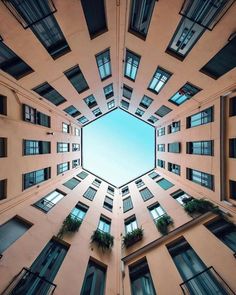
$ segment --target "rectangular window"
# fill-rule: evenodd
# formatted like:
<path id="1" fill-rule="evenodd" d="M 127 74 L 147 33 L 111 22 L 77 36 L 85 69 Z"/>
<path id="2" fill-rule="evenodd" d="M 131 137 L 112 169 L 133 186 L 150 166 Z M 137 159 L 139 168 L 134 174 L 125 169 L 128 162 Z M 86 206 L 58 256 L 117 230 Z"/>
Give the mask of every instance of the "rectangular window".
<path id="1" fill-rule="evenodd" d="M 213 146 L 214 141 L 210 140 L 211 141 L 201 141 L 187 142 L 186 144 L 186 148 L 187 154 L 205 155 L 214 155 L 213 150 L 214 144 Z"/>
<path id="2" fill-rule="evenodd" d="M 123 213 L 124 213 L 132 209 L 133 209 L 133 205 L 131 197 L 130 196 L 124 199 L 123 200 Z"/>
<path id="3" fill-rule="evenodd" d="M 96 3 L 92 0 L 81 0 L 81 3 L 83 10 L 89 33 L 91 39 L 95 38 L 100 35 L 104 33 L 108 30 L 107 27 L 106 19 L 105 8 L 104 0 L 96 0 Z"/>
<path id="4" fill-rule="evenodd" d="M 152 78 L 152 79 L 148 87 L 148 89 L 156 94 L 158 94 L 168 81 L 172 74 L 168 71 L 160 67 L 158 67 Z"/>
<path id="5" fill-rule="evenodd" d="M 53 104 L 57 106 L 61 105 L 62 103 L 66 102 L 66 99 L 50 85 L 48 85 L 50 84 L 46 82 L 32 89 L 34 91 L 44 98 L 49 101 Z"/>
<path id="6" fill-rule="evenodd" d="M 171 195 L 177 202 L 183 206 L 187 203 L 186 202 L 184 202 L 192 199 L 192 197 L 187 194 L 184 191 L 180 190 L 179 190 L 171 194 Z"/>
<path id="7" fill-rule="evenodd" d="M 61 143 L 57 143 L 57 153 L 68 152 L 70 151 L 70 145 L 69 143 L 65 143 L 59 142 Z"/>
<path id="8" fill-rule="evenodd" d="M 138 188 L 142 187 L 144 184 L 145 186 L 145 184 L 142 179 L 139 179 L 135 181 L 135 183 L 137 187 Z"/>
<path id="9" fill-rule="evenodd" d="M 153 123 L 151 124 L 155 124 L 159 119 L 154 116 L 150 116 L 148 120 L 148 122 Z"/>
<path id="10" fill-rule="evenodd" d="M 154 100 L 149 97 L 145 95 L 144 95 L 139 105 L 144 108 L 146 109 L 150 106 L 153 101 Z"/>
<path id="11" fill-rule="evenodd" d="M 38 111 L 37 112 L 37 124 L 43 126 L 50 128 L 51 126 L 51 120 L 50 116 L 49 116 Z"/>
<path id="12" fill-rule="evenodd" d="M 121 191 L 123 197 L 124 196 L 126 195 L 129 194 L 129 187 L 127 186 L 125 187 L 123 187 Z"/>
<path id="13" fill-rule="evenodd" d="M 137 108 L 135 112 L 135 114 L 139 116 L 140 117 L 142 117 L 144 113 L 144 111 L 138 108 Z"/>
<path id="14" fill-rule="evenodd" d="M 47 115 L 43 113 L 36 110 L 36 109 L 24 104 L 23 105 L 23 120 L 29 122 L 33 124 L 36 124 L 50 128 L 51 126 L 51 120 L 50 116 Z"/>
<path id="15" fill-rule="evenodd" d="M 69 80 L 73 86 L 79 94 L 89 89 L 89 87 L 85 78 L 79 66 L 78 65 L 64 72 L 65 75 Z"/>
<path id="16" fill-rule="evenodd" d="M 232 158 L 236 158 L 236 138 L 233 138 L 229 139 L 229 157 Z"/>
<path id="17" fill-rule="evenodd" d="M 130 87 L 125 84 L 123 84 L 123 97 L 127 98 L 129 101 L 131 99 L 132 93 L 133 92 L 133 88 Z"/>
<path id="18" fill-rule="evenodd" d="M 166 214 L 166 213 L 162 207 L 157 203 L 157 204 L 152 205 L 148 207 L 148 209 L 152 217 L 152 219 L 154 220 L 155 224 L 157 220 L 162 216 Z"/>
<path id="19" fill-rule="evenodd" d="M 101 231 L 106 233 L 110 233 L 111 224 L 111 220 L 108 218 L 104 216 L 101 216 L 99 221 L 98 228 Z"/>
<path id="20" fill-rule="evenodd" d="M 84 218 L 89 208 L 88 206 L 80 202 L 78 202 L 76 206 L 72 209 L 71 214 L 72 218 L 78 220 L 82 221 L 83 219 L 84 221 Z"/>
<path id="21" fill-rule="evenodd" d="M 78 122 L 82 124 L 84 124 L 88 122 L 89 120 L 84 116 L 80 117 L 82 118 L 77 119 Z"/>
<path id="22" fill-rule="evenodd" d="M 180 153 L 181 151 L 181 143 L 179 142 L 175 142 L 173 143 L 169 143 L 168 146 L 168 152 L 175 153 Z"/>
<path id="23" fill-rule="evenodd" d="M 141 198 L 142 196 L 143 201 L 146 201 L 154 197 L 154 196 L 148 188 L 143 188 L 145 189 L 140 190 Z"/>
<path id="24" fill-rule="evenodd" d="M 64 109 L 64 113 L 65 112 L 74 118 L 80 115 L 82 113 L 72 105 Z"/>
<path id="25" fill-rule="evenodd" d="M 97 104 L 95 97 L 92 95 L 87 96 L 89 97 L 84 98 L 84 101 L 90 109 L 98 105 Z"/>
<path id="26" fill-rule="evenodd" d="M 213 107 L 211 107 L 202 111 L 192 115 L 188 117 L 187 116 L 186 123 L 186 128 L 191 128 L 197 126 L 203 125 L 214 121 L 213 114 L 214 116 L 214 111 Z"/>
<path id="27" fill-rule="evenodd" d="M 76 178 L 72 178 L 70 179 L 64 183 L 63 184 L 63 185 L 72 190 L 78 185 L 81 181 Z"/>
<path id="28" fill-rule="evenodd" d="M 99 179 L 95 178 L 92 184 L 93 185 L 99 188 L 101 184 L 101 181 Z"/>
<path id="29" fill-rule="evenodd" d="M 2 253 L 8 248 L 28 230 L 32 225 L 32 224 L 24 220 L 19 217 L 16 216 L 11 219 L 4 223 L 5 224 L 0 225 L 0 253 Z"/>
<path id="30" fill-rule="evenodd" d="M 124 76 L 127 78 L 132 79 L 130 80 L 135 81 L 141 57 L 138 55 L 128 50 L 126 50 L 125 67 L 124 72 Z"/>
<path id="31" fill-rule="evenodd" d="M 84 171 L 83 171 L 78 174 L 77 175 L 79 178 L 83 180 L 84 179 L 88 176 L 88 173 Z"/>
<path id="32" fill-rule="evenodd" d="M 76 136 L 80 136 L 80 129 L 79 129 L 75 127 L 74 130 L 75 137 Z"/>
<path id="33" fill-rule="evenodd" d="M 0 137 L 0 158 L 5 157 L 7 157 L 7 138 Z"/>
<path id="34" fill-rule="evenodd" d="M 155 179 L 159 177 L 160 175 L 154 171 L 148 174 L 148 176 L 154 180 Z"/>
<path id="35" fill-rule="evenodd" d="M 113 206 L 113 199 L 110 198 L 106 196 L 105 195 L 105 199 L 103 205 L 104 208 L 112 212 Z"/>
<path id="36" fill-rule="evenodd" d="M 0 181 L 0 200 L 2 200 L 6 198 L 7 198 L 7 179 L 3 179 L 1 180 Z"/>
<path id="37" fill-rule="evenodd" d="M 51 143 L 47 141 L 28 140 L 27 140 L 23 140 L 23 147 L 24 155 L 29 155 L 46 154 L 51 153 Z"/>
<path id="38" fill-rule="evenodd" d="M 232 180 L 229 180 L 230 198 L 234 199 L 235 201 L 236 199 L 236 181 Z"/>
<path id="39" fill-rule="evenodd" d="M 201 89 L 195 86 L 188 82 L 173 95 L 169 100 L 172 103 L 178 106 L 182 104 L 193 97 L 193 96 L 197 94 Z"/>
<path id="40" fill-rule="evenodd" d="M 196 170 L 188 168 L 186 169 L 187 175 L 187 179 L 196 183 L 204 187 L 208 188 L 212 190 L 214 190 L 214 176 L 210 174 L 206 173 Z"/>
<path id="41" fill-rule="evenodd" d="M 232 97 L 231 99 L 230 97 L 229 104 L 229 115 L 230 117 L 235 116 L 236 116 L 236 97 Z"/>
<path id="42" fill-rule="evenodd" d="M 169 171 L 178 175 L 180 175 L 181 171 L 180 165 L 171 163 L 169 161 L 168 166 L 168 171 Z"/>
<path id="43" fill-rule="evenodd" d="M 63 122 L 62 125 L 62 132 L 65 133 L 70 133 L 70 126 L 67 124 Z"/>
<path id="44" fill-rule="evenodd" d="M 89 187 L 86 191 L 83 196 L 91 201 L 93 200 L 96 194 L 97 190 L 93 189 L 95 188 Z"/>
<path id="45" fill-rule="evenodd" d="M 164 117 L 165 116 L 173 110 L 168 107 L 164 105 L 163 105 L 154 113 L 160 117 Z"/>
<path id="46" fill-rule="evenodd" d="M 112 75 L 111 72 L 111 64 L 110 55 L 110 51 L 109 49 L 96 55 L 96 60 L 99 72 L 100 77 L 102 81 L 108 78 Z"/>
<path id="47" fill-rule="evenodd" d="M 137 221 L 135 216 L 132 216 L 125 220 L 125 230 L 126 234 L 131 232 L 138 228 L 138 226 Z"/>
<path id="48" fill-rule="evenodd" d="M 6 117 L 7 113 L 7 97 L 2 95 L 0 95 L 0 115 L 5 115 Z M 0 67 L 1 69 L 1 65 L 0 63 Z M 1 52 L 0 54 L 1 56 Z"/>
<path id="49" fill-rule="evenodd" d="M 75 151 L 80 151 L 80 145 L 76 143 L 72 143 L 72 149 L 73 153 Z"/>
<path id="50" fill-rule="evenodd" d="M 157 130 L 157 135 L 158 137 L 161 136 L 165 135 L 165 127 L 163 127 Z"/>
<path id="51" fill-rule="evenodd" d="M 141 0 L 142 1 L 136 0 L 132 0 L 131 3 L 130 17 L 129 28 L 129 32 L 145 40 L 147 35 L 152 15 L 155 4 L 155 0 L 147 0 L 149 1 Z"/>
<path id="52" fill-rule="evenodd" d="M 174 133 L 180 131 L 180 121 L 176 121 L 172 122 L 169 126 L 168 124 L 168 132 L 169 134 Z"/>
<path id="53" fill-rule="evenodd" d="M 108 99 L 114 96 L 113 85 L 112 83 L 108 85 L 103 88 L 105 97 L 107 98 L 105 99 Z"/>
<path id="54" fill-rule="evenodd" d="M 102 115 L 102 113 L 100 109 L 101 108 L 97 108 L 92 111 L 95 117 L 97 117 L 101 115 Z"/>
<path id="55" fill-rule="evenodd" d="M 13 77 L 18 80 L 19 79 L 33 72 L 33 69 L 26 63 L 8 47 L 1 41 L 0 42 L 0 69 L 7 73 Z"/>
<path id="56" fill-rule="evenodd" d="M 127 101 L 123 100 L 121 100 L 120 104 L 121 102 L 121 107 L 127 110 L 128 110 L 129 106 L 129 103 Z"/>
<path id="57" fill-rule="evenodd" d="M 80 165 L 80 159 L 74 159 L 76 160 L 72 160 L 72 168 L 75 168 Z"/>
<path id="58" fill-rule="evenodd" d="M 83 283 L 82 289 L 80 295 L 94 295 L 96 294 L 103 295 L 105 291 L 106 271 L 106 267 L 102 266 L 103 265 L 98 264 L 92 260 L 89 260 L 88 264 Z"/>
<path id="59" fill-rule="evenodd" d="M 34 202 L 34 206 L 43 211 L 46 212 L 50 211 L 60 200 L 66 196 L 66 194 L 58 190 L 54 190 L 44 197 L 35 203 Z"/>
<path id="60" fill-rule="evenodd" d="M 64 172 L 69 170 L 70 168 L 70 162 L 63 162 L 65 163 L 61 163 L 57 165 L 57 175 L 62 174 Z"/>
<path id="61" fill-rule="evenodd" d="M 108 185 L 107 193 L 108 193 L 114 196 L 115 189 L 113 187 L 109 186 Z"/>
<path id="62" fill-rule="evenodd" d="M 165 170 L 165 161 L 160 159 L 157 159 L 157 166 L 161 168 L 164 168 Z"/>
<path id="63" fill-rule="evenodd" d="M 157 147 L 157 151 L 161 152 L 165 152 L 165 144 L 158 144 Z"/>
<path id="64" fill-rule="evenodd" d="M 131 284 L 132 295 L 140 295 L 144 294 L 151 295 L 156 295 L 156 293 L 152 279 L 151 275 L 146 258 L 145 258 L 129 267 L 129 273 Z"/>
<path id="65" fill-rule="evenodd" d="M 51 168 L 49 167 L 42 169 L 27 173 L 23 174 L 23 190 L 24 190 L 42 182 L 43 182 L 51 178 Z"/>
<path id="66" fill-rule="evenodd" d="M 108 102 L 107 103 L 108 110 L 109 110 L 115 107 L 115 102 L 116 101 L 112 100 Z"/>
<path id="67" fill-rule="evenodd" d="M 174 184 L 167 180 L 168 179 L 163 178 L 155 182 L 162 188 L 162 189 L 167 190 L 174 186 Z"/>

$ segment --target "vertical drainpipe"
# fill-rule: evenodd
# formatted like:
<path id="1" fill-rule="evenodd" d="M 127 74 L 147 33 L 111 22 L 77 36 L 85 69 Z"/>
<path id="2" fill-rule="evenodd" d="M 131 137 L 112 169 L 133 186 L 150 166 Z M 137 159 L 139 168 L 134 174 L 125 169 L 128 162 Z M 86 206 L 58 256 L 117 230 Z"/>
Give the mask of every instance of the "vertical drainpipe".
<path id="1" fill-rule="evenodd" d="M 226 109 L 227 95 L 223 96 L 220 96 L 220 200 L 222 201 L 226 200 L 226 117 Z"/>

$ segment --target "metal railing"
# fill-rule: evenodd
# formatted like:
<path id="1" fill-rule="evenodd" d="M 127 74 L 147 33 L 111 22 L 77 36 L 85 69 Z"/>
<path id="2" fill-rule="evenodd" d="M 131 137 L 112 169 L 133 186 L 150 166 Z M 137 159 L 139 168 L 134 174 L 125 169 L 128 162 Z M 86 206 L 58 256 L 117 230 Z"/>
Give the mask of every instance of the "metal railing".
<path id="1" fill-rule="evenodd" d="M 229 295 L 234 295 L 236 294 L 216 271 L 213 266 L 211 266 L 200 272 L 187 280 L 180 284 L 180 286 L 183 292 L 183 294 L 188 295 L 210 294 Z"/>
<path id="2" fill-rule="evenodd" d="M 50 295 L 54 293 L 56 286 L 55 284 L 49 281 L 37 273 L 32 272 L 31 270 L 24 267 L 11 281 L 9 284 L 1 294 L 2 295 L 23 295 L 21 294 L 28 295 L 28 294 L 35 295 Z"/>

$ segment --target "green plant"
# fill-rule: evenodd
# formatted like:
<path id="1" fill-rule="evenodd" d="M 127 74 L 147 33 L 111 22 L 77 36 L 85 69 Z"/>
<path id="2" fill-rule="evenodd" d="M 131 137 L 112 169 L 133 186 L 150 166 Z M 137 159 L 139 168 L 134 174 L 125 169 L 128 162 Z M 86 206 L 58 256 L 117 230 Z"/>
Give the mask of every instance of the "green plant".
<path id="1" fill-rule="evenodd" d="M 209 201 L 204 199 L 192 199 L 192 200 L 186 203 L 185 202 L 184 208 L 186 212 L 190 215 L 197 213 L 198 214 L 203 214 L 210 211 L 217 214 L 220 214 L 220 211 L 218 207 Z"/>
<path id="2" fill-rule="evenodd" d="M 158 230 L 162 235 L 166 235 L 168 232 L 168 226 L 173 224 L 173 220 L 172 219 L 169 215 L 165 214 L 164 215 L 158 218 L 156 222 L 156 226 Z"/>
<path id="3" fill-rule="evenodd" d="M 126 247 L 128 247 L 132 245 L 143 238 L 143 230 L 142 228 L 138 228 L 134 230 L 133 231 L 126 234 L 123 238 L 123 245 Z"/>
<path id="4" fill-rule="evenodd" d="M 114 241 L 114 237 L 108 233 L 100 231 L 99 229 L 96 229 L 93 233 L 91 237 L 91 243 L 93 243 L 97 244 L 98 248 L 101 248 L 104 252 L 104 250 L 108 250 L 112 248 L 113 246 Z"/>
<path id="5" fill-rule="evenodd" d="M 63 222 L 63 223 L 59 231 L 57 236 L 60 238 L 62 238 L 65 233 L 68 232 L 74 232 L 78 231 L 79 228 L 81 224 L 81 220 L 75 218 L 74 219 L 70 213 Z"/>

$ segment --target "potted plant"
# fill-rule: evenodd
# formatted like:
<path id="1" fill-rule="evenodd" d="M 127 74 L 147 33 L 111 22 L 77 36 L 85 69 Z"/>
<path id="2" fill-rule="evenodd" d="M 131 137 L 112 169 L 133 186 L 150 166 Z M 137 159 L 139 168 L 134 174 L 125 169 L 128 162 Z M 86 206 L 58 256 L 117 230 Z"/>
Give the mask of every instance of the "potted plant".
<path id="1" fill-rule="evenodd" d="M 96 229 L 93 233 L 91 237 L 91 243 L 95 243 L 98 247 L 99 249 L 100 247 L 103 251 L 107 250 L 110 250 L 113 246 L 114 241 L 114 237 L 108 233 L 102 231 L 98 229 Z"/>
<path id="2" fill-rule="evenodd" d="M 138 228 L 132 231 L 133 232 L 128 232 L 123 238 L 123 244 L 126 248 L 141 240 L 143 237 L 143 230 L 142 228 Z"/>
<path id="3" fill-rule="evenodd" d="M 166 235 L 168 233 L 168 229 L 169 225 L 172 225 L 173 224 L 173 220 L 172 219 L 169 215 L 165 214 L 163 215 L 156 220 L 156 226 L 158 230 L 162 235 Z"/>
<path id="4" fill-rule="evenodd" d="M 70 232 L 74 232 L 78 231 L 79 228 L 81 224 L 82 223 L 80 219 L 75 218 L 74 219 L 70 213 L 63 222 L 63 223 L 59 231 L 57 236 L 60 238 L 62 238 L 65 233 Z"/>
<path id="5" fill-rule="evenodd" d="M 194 199 L 194 198 L 189 201 L 185 203 L 184 208 L 187 213 L 192 216 L 206 213 L 207 212 L 211 211 L 211 212 L 219 214 L 220 212 L 219 208 L 215 205 L 209 201 L 205 199 Z"/>

